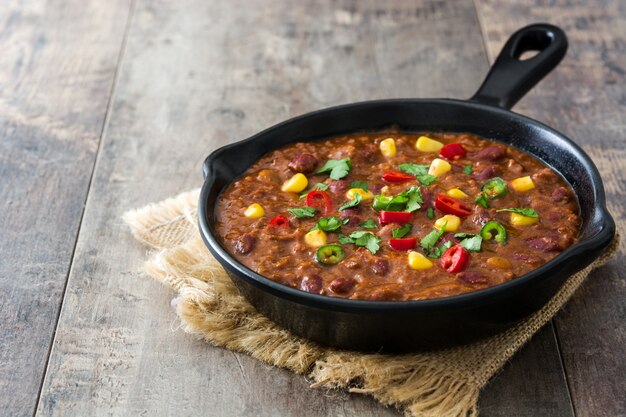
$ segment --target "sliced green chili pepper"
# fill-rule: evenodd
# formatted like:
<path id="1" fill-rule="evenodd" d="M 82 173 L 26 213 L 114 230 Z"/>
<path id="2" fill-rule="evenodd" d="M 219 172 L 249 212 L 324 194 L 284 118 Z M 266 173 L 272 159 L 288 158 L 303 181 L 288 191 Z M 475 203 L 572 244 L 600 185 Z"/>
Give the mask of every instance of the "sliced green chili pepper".
<path id="1" fill-rule="evenodd" d="M 336 244 L 331 244 L 322 246 L 317 250 L 316 255 L 316 260 L 320 263 L 324 265 L 334 265 L 342 261 L 345 257 L 345 253 L 342 247 Z"/>
<path id="2" fill-rule="evenodd" d="M 496 242 L 504 244 L 506 243 L 508 238 L 506 230 L 503 225 L 498 222 L 494 221 L 490 221 L 484 225 L 480 232 L 480 234 L 484 240 L 489 240 L 494 239 Z"/>
<path id="3" fill-rule="evenodd" d="M 490 199 L 492 199 L 506 195 L 508 191 L 505 182 L 501 177 L 495 177 L 488 180 L 482 188 L 483 193 Z"/>

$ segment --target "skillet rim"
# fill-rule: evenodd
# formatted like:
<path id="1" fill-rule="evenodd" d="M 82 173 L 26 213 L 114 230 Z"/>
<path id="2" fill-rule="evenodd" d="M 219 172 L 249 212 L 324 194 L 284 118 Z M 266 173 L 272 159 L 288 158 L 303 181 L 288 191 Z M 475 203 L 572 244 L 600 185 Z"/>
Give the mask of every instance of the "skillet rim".
<path id="1" fill-rule="evenodd" d="M 221 147 L 213 151 L 205 160 L 203 164 L 204 180 L 198 203 L 198 222 L 201 236 L 209 250 L 222 266 L 257 288 L 295 303 L 326 310 L 364 313 L 398 313 L 421 310 L 460 309 L 480 304 L 485 305 L 496 302 L 518 288 L 545 277 L 555 270 L 565 267 L 568 262 L 578 257 L 587 259 L 579 262 L 575 272 L 568 274 L 568 276 L 581 270 L 598 258 L 602 250 L 610 243 L 615 233 L 615 223 L 606 206 L 606 199 L 603 183 L 597 168 L 591 159 L 580 146 L 564 135 L 546 124 L 507 109 L 475 101 L 444 98 L 424 99 L 404 98 L 361 101 L 324 108 L 296 116 L 269 127 L 245 139 Z M 579 241 L 542 266 L 516 278 L 488 288 L 453 296 L 426 300 L 386 301 L 357 300 L 313 294 L 281 284 L 255 272 L 238 261 L 223 247 L 214 234 L 208 220 L 208 194 L 214 183 L 212 172 L 215 168 L 215 163 L 223 153 L 231 149 L 245 146 L 261 137 L 292 123 L 323 115 L 327 113 L 362 107 L 390 104 L 429 104 L 455 106 L 462 108 L 471 108 L 488 113 L 495 113 L 516 119 L 526 126 L 531 126 L 550 133 L 568 146 L 572 155 L 577 161 L 581 162 L 593 185 L 593 200 L 595 204 L 588 221 L 601 223 L 601 227 L 585 240 Z M 539 159 L 562 176 L 562 174 L 533 152 L 519 149 Z M 584 254 L 589 251 L 595 251 L 594 256 L 590 258 Z M 286 144 L 299 142 L 297 138 Z M 268 152 L 279 147 L 266 150 Z"/>

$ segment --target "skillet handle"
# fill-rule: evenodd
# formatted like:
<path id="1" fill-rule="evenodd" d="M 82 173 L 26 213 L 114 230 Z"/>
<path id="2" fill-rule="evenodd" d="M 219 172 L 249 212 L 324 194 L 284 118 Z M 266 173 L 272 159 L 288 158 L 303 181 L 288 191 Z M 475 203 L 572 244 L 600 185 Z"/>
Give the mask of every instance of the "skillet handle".
<path id="1" fill-rule="evenodd" d="M 548 24 L 534 24 L 524 27 L 513 34 L 504 46 L 481 86 L 471 100 L 486 104 L 493 105 L 509 109 L 553 69 L 557 66 L 567 52 L 568 42 L 565 33 L 558 27 Z M 540 51 L 534 57 L 524 60 L 518 58 L 526 51 Z"/>

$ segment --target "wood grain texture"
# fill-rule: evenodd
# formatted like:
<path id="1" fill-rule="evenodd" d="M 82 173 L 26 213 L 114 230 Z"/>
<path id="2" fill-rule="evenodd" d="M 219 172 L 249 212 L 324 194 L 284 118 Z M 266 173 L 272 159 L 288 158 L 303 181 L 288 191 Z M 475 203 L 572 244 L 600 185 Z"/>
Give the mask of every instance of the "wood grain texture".
<path id="1" fill-rule="evenodd" d="M 0 9 L 0 151 L 0 247 L 0 414 L 8 416 L 26 416 L 34 413 L 69 269 L 112 86 L 129 7 L 128 0 L 102 2 L 98 0 L 39 0 L 27 2 L 4 0 Z"/>
<path id="2" fill-rule="evenodd" d="M 516 110 L 555 127 L 583 147 L 595 162 L 604 180 L 609 208 L 623 234 L 626 229 L 626 188 L 626 150 L 625 146 L 626 128 L 626 3 L 620 0 L 607 0 L 592 2 L 577 0 L 536 1 L 520 2 L 500 0 L 477 0 L 479 15 L 490 54 L 493 58 L 509 33 L 527 23 L 545 21 L 561 26 L 566 32 L 570 41 L 568 55 L 552 74 L 521 101 Z M 626 262 L 623 242 L 617 257 L 607 265 L 591 274 L 588 280 L 554 320 L 573 401 L 577 416 L 626 416 L 626 361 L 626 303 Z"/>

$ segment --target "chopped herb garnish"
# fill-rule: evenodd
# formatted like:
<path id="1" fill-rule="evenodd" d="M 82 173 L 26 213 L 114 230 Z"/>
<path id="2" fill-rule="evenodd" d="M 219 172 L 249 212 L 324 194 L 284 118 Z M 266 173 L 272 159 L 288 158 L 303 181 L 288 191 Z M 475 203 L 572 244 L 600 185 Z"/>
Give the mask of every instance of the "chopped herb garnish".
<path id="1" fill-rule="evenodd" d="M 416 176 L 417 180 L 423 185 L 428 186 L 434 182 L 437 181 L 437 177 L 432 175 L 428 174 L 429 166 L 428 164 L 422 164 L 406 163 L 398 165 L 398 169 L 403 172 Z"/>
<path id="2" fill-rule="evenodd" d="M 428 174 L 429 166 L 428 164 L 422 164 L 407 163 L 398 165 L 398 169 L 403 172 L 413 175 L 417 176 L 426 175 Z"/>
<path id="3" fill-rule="evenodd" d="M 538 214 L 534 209 L 530 208 L 506 208 L 508 209 L 504 209 L 496 210 L 496 212 L 511 212 L 523 215 L 524 216 L 536 218 L 538 217 Z"/>
<path id="4" fill-rule="evenodd" d="M 471 175 L 473 172 L 473 166 L 471 165 L 465 165 L 463 169 L 463 173 L 469 175 Z"/>
<path id="5" fill-rule="evenodd" d="M 374 255 L 380 248 L 379 244 L 382 239 L 370 232 L 362 231 L 356 231 L 351 234 L 350 238 L 354 239 L 354 245 L 359 246 L 365 247 Z"/>
<path id="6" fill-rule="evenodd" d="M 489 208 L 489 204 L 487 199 L 484 193 L 480 193 L 475 199 L 474 202 L 479 205 L 485 208 Z"/>
<path id="7" fill-rule="evenodd" d="M 359 188 L 364 190 L 365 191 L 369 190 L 368 189 L 368 183 L 363 181 L 355 181 L 351 183 L 351 188 Z"/>
<path id="8" fill-rule="evenodd" d="M 339 236 L 339 242 L 342 244 L 349 244 L 351 243 L 357 246 L 364 247 L 369 250 L 374 255 L 380 248 L 379 244 L 382 239 L 375 235 L 371 232 L 365 231 L 356 231 L 351 233 L 349 237 L 341 234 Z"/>
<path id="9" fill-rule="evenodd" d="M 444 223 L 440 230 L 435 229 L 425 236 L 420 242 L 420 246 L 425 249 L 428 254 L 435 246 L 440 237 L 445 233 L 445 228 L 448 222 L 444 222 Z"/>
<path id="10" fill-rule="evenodd" d="M 427 217 L 430 219 L 434 219 L 434 211 L 433 207 L 429 207 L 427 210 Z"/>
<path id="11" fill-rule="evenodd" d="M 408 234 L 410 232 L 412 225 L 408 223 L 407 223 L 400 228 L 392 230 L 392 237 L 395 238 L 401 238 Z"/>
<path id="12" fill-rule="evenodd" d="M 316 183 L 313 187 L 309 189 L 304 191 L 300 196 L 300 199 L 304 199 L 307 195 L 310 192 L 316 190 L 320 191 L 324 191 L 328 190 L 329 187 L 325 184 L 321 183 Z"/>
<path id="13" fill-rule="evenodd" d="M 362 196 L 360 194 L 356 193 L 354 195 L 354 199 L 347 202 L 340 206 L 339 211 L 342 211 L 349 208 L 355 207 L 360 204 L 362 200 Z"/>
<path id="14" fill-rule="evenodd" d="M 328 160 L 324 166 L 316 171 L 317 174 L 322 173 L 328 173 L 331 179 L 338 180 L 348 175 L 351 169 L 351 162 L 349 158 L 337 160 Z"/>
<path id="15" fill-rule="evenodd" d="M 437 259 L 441 257 L 445 251 L 453 245 L 453 241 L 448 241 L 443 244 L 443 245 L 434 248 L 428 253 L 427 254 L 429 257 Z"/>
<path id="16" fill-rule="evenodd" d="M 375 195 L 372 206 L 374 210 L 378 211 L 382 210 L 391 211 L 402 211 L 405 207 L 408 201 L 408 197 L 400 195 L 393 197 L 387 196 L 380 194 L 382 195 Z"/>
<path id="17" fill-rule="evenodd" d="M 288 209 L 288 213 L 289 212 L 298 218 L 305 218 L 314 217 L 315 214 L 317 210 L 315 208 L 306 206 L 304 207 L 292 208 Z"/>
<path id="18" fill-rule="evenodd" d="M 400 195 L 408 198 L 406 205 L 406 207 L 404 211 L 408 212 L 412 212 L 420 209 L 424 201 L 419 187 L 414 186 L 409 189 L 404 191 Z"/>
<path id="19" fill-rule="evenodd" d="M 376 223 L 373 219 L 369 219 L 359 225 L 361 226 L 361 227 L 369 229 L 373 229 L 378 227 Z"/>
<path id="20" fill-rule="evenodd" d="M 347 223 L 350 219 L 341 219 L 337 217 L 332 216 L 320 219 L 316 224 L 311 230 L 315 230 L 319 229 L 326 232 L 330 232 L 338 230 L 342 225 Z"/>
<path id="21" fill-rule="evenodd" d="M 355 241 L 351 238 L 343 234 L 339 234 L 338 237 L 338 241 L 342 244 L 353 244 L 354 242 Z"/>
<path id="22" fill-rule="evenodd" d="M 481 235 L 477 234 L 461 233 L 457 233 L 459 234 L 455 234 L 455 238 L 460 239 L 460 245 L 466 249 L 471 252 L 477 252 L 481 250 L 481 245 L 483 239 Z"/>

